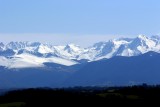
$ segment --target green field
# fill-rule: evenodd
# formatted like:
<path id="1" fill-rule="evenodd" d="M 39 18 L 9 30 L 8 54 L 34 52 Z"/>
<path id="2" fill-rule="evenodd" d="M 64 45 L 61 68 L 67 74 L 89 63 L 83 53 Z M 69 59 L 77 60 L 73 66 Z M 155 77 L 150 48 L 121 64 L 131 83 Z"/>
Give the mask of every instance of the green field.
<path id="1" fill-rule="evenodd" d="M 26 105 L 24 102 L 11 102 L 13 103 L 8 103 L 0 104 L 0 107 L 22 107 Z"/>

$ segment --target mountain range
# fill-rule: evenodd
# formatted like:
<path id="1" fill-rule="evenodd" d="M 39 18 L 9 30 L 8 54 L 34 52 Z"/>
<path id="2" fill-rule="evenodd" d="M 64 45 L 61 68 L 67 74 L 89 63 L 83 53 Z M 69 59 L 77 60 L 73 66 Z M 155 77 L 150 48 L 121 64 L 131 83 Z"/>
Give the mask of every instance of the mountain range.
<path id="1" fill-rule="evenodd" d="M 11 42 L 7 44 L 5 44 L 1 42 L 0 45 L 0 66 L 4 66 L 8 68 L 21 68 L 40 67 L 44 67 L 44 63 L 49 62 L 69 66 L 85 62 L 90 62 L 99 60 L 113 58 L 111 57 L 118 56 L 127 56 L 127 57 L 140 55 L 149 52 L 149 51 L 160 52 L 160 37 L 158 36 L 147 37 L 143 35 L 139 35 L 138 37 L 134 38 L 123 38 L 115 39 L 104 42 L 95 43 L 94 45 L 87 48 L 81 48 L 80 46 L 72 44 L 69 44 L 65 46 L 56 46 L 49 44 L 45 44 L 38 42 Z"/>
<path id="2" fill-rule="evenodd" d="M 107 85 L 111 86 L 118 85 L 129 85 L 145 83 L 152 84 L 160 84 L 160 71 L 159 73 L 160 67 L 159 68 L 160 60 L 160 37 L 158 36 L 147 37 L 143 35 L 139 35 L 138 37 L 134 38 L 123 38 L 115 39 L 104 42 L 95 43 L 94 45 L 87 48 L 81 48 L 79 45 L 69 44 L 65 46 L 55 46 L 51 44 L 45 44 L 38 42 L 11 42 L 7 44 L 0 43 L 0 86 L 2 88 L 11 88 L 46 87 L 58 87 L 81 86 L 100 86 Z"/>

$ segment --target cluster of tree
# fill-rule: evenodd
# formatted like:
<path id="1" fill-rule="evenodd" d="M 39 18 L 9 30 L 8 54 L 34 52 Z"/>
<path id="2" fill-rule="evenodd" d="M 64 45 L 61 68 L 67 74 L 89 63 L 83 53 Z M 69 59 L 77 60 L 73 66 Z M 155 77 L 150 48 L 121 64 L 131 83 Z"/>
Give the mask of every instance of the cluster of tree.
<path id="1" fill-rule="evenodd" d="M 84 106 L 88 105 L 89 106 L 94 105 L 101 106 L 126 105 L 128 106 L 133 105 L 137 106 L 138 105 L 147 105 L 151 104 L 153 107 L 153 104 L 159 104 L 160 106 L 160 86 L 148 86 L 144 84 L 144 85 L 139 86 L 121 87 L 78 87 L 72 88 L 56 89 L 44 88 L 28 89 L 16 90 L 8 92 L 0 97 L 0 103 L 2 104 L 14 102 L 23 102 L 23 106 L 31 107 L 42 106 L 47 107 L 57 105 L 59 106 L 64 105 L 68 106 L 69 105 L 75 106 L 79 105 L 80 106 Z"/>

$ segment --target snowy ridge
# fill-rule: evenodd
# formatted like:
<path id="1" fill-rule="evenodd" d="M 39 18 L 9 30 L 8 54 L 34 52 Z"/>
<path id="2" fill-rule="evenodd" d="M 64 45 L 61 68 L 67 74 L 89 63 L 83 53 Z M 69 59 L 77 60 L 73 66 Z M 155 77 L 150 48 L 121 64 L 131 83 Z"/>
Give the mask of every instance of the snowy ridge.
<path id="1" fill-rule="evenodd" d="M 56 63 L 59 64 L 69 66 L 76 64 L 81 60 L 88 60 L 89 62 L 99 60 L 106 58 L 111 58 L 115 56 L 127 56 L 127 57 L 140 55 L 149 52 L 149 51 L 160 52 L 160 37 L 158 36 L 147 37 L 143 35 L 139 35 L 138 37 L 134 38 L 122 38 L 110 40 L 105 42 L 101 42 L 97 43 L 90 47 L 86 48 L 81 48 L 80 46 L 73 44 L 69 44 L 65 46 L 55 46 L 51 44 L 45 44 L 38 42 L 11 42 L 5 45 L 1 41 L 0 46 L 0 66 L 4 66 L 8 68 L 16 68 L 37 67 L 44 67 L 43 63 L 48 62 Z"/>
<path id="2" fill-rule="evenodd" d="M 6 66 L 8 68 L 21 68 L 36 67 L 44 67 L 44 64 L 43 63 L 47 62 L 51 62 L 67 66 L 71 66 L 72 65 L 77 64 L 77 62 L 73 61 L 60 58 L 56 57 L 52 57 L 48 58 L 38 57 L 28 54 L 23 54 L 19 55 L 16 55 L 12 58 L 10 58 L 0 57 L 0 62 L 1 66 Z"/>

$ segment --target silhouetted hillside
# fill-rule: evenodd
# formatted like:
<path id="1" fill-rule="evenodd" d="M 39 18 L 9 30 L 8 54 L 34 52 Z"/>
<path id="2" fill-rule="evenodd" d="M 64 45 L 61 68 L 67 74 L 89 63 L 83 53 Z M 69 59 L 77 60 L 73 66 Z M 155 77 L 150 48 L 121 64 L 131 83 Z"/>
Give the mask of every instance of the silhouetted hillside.
<path id="1" fill-rule="evenodd" d="M 68 105 L 75 106 L 102 106 L 112 106 L 116 105 L 121 106 L 121 105 L 126 106 L 131 106 L 148 105 L 152 105 L 156 104 L 160 105 L 159 100 L 160 102 L 160 86 L 148 86 L 144 84 L 145 85 L 140 86 L 124 87 L 109 87 L 111 88 L 103 87 L 77 87 L 73 88 L 57 89 L 44 88 L 30 89 L 19 90 L 11 91 L 0 97 L 0 103 L 3 104 L 9 104 L 15 102 L 17 104 L 21 104 L 24 106 L 31 107 L 29 106 L 35 107 L 42 106 L 46 107 L 57 106 L 70 106 Z"/>

